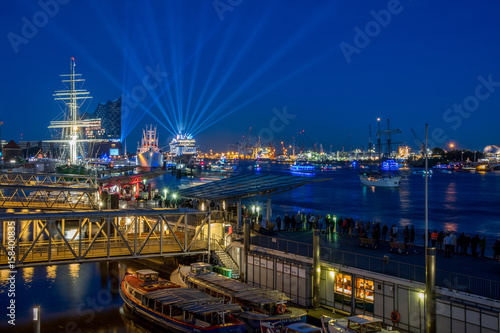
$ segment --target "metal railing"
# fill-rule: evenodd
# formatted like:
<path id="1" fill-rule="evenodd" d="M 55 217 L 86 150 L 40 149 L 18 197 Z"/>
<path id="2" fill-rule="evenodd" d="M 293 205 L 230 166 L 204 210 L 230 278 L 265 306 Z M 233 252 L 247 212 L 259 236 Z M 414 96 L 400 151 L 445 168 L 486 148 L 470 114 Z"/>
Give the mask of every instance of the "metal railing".
<path id="1" fill-rule="evenodd" d="M 416 265 L 392 260 L 384 260 L 384 258 L 370 256 L 362 254 L 325 247 L 322 247 L 320 253 L 321 261 L 328 263 L 341 265 L 361 269 L 414 281 L 425 283 L 425 266 Z M 436 272 L 436 285 L 451 291 L 459 291 L 490 298 L 496 299 L 500 299 L 500 281 L 497 281 L 438 269 Z M 309 258 L 313 257 L 313 247 L 311 244 L 260 235 L 251 238 L 251 245 L 272 249 Z"/>

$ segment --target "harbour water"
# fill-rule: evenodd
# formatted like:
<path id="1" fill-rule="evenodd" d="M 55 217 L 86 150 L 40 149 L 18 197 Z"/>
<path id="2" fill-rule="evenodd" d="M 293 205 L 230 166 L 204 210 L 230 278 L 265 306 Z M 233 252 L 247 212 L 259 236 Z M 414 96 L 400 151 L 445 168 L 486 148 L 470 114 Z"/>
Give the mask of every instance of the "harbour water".
<path id="1" fill-rule="evenodd" d="M 127 268 L 125 263 L 92 263 L 19 269 L 16 274 L 16 327 L 8 325 L 6 317 L 0 319 L 0 332 L 15 332 L 32 331 L 31 310 L 34 305 L 41 305 L 42 331 L 51 332 L 153 332 L 154 328 L 146 327 L 144 323 L 125 314 L 121 308 L 123 303 L 118 294 L 118 282 Z M 273 216 L 300 211 L 325 215 L 348 216 L 365 221 L 372 221 L 402 226 L 412 224 L 421 232 L 424 225 L 424 179 L 422 175 L 410 174 L 403 179 L 399 189 L 361 187 L 357 174 L 359 170 L 341 169 L 334 171 L 316 173 L 316 177 L 333 179 L 322 182 L 309 184 L 273 197 Z M 431 229 L 443 229 L 488 236 L 488 249 L 495 238 L 500 236 L 498 194 L 500 190 L 500 172 L 461 174 L 443 174 L 436 172 L 429 179 L 429 225 Z M 179 180 L 174 176 L 166 175 L 152 181 L 152 187 L 161 190 L 167 187 L 172 194 L 178 186 L 203 180 L 183 178 Z M 288 174 L 287 165 L 271 163 L 262 165 L 262 172 L 270 172 L 278 174 Z M 1 270 L 0 307 L 6 307 L 7 279 L 9 272 Z M 264 210 L 266 198 L 245 200 L 246 205 L 258 204 Z M 219 178 L 228 176 L 220 173 L 205 173 L 201 177 Z M 247 165 L 241 164 L 236 172 L 248 172 Z"/>

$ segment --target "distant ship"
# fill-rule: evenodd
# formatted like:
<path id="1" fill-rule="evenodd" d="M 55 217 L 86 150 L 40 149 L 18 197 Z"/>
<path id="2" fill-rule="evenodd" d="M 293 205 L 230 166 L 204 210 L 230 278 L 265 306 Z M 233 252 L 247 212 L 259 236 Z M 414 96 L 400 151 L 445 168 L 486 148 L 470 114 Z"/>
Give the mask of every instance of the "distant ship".
<path id="1" fill-rule="evenodd" d="M 195 139 L 191 135 L 179 133 L 174 138 L 170 143 L 170 156 L 177 161 L 183 160 L 186 164 L 191 158 L 196 157 L 197 153 L 197 147 Z"/>
<path id="2" fill-rule="evenodd" d="M 146 130 L 143 130 L 143 136 L 142 141 L 140 145 L 138 145 L 136 159 L 136 165 L 141 167 L 145 169 L 158 168 L 162 168 L 164 164 L 163 163 L 163 154 L 161 150 L 158 145 L 158 140 L 156 131 L 156 127 L 150 126 L 151 127 L 146 126 Z"/>

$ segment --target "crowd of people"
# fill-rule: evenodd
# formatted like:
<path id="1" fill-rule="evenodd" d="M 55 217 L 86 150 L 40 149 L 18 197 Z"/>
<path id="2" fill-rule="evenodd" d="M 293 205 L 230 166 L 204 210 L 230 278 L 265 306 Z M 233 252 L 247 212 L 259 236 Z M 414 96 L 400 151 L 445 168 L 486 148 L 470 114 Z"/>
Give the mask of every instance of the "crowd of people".
<path id="1" fill-rule="evenodd" d="M 365 224 L 363 221 L 356 221 L 350 217 L 343 218 L 328 214 L 324 217 L 318 214 L 298 212 L 297 214 L 286 215 L 282 218 L 279 214 L 275 220 L 277 231 L 290 231 L 319 229 L 322 233 L 333 234 L 335 233 L 343 237 L 348 237 L 369 238 L 373 239 L 373 247 L 376 248 L 380 247 L 380 242 L 400 243 L 406 246 L 415 246 L 416 231 L 413 225 L 404 227 L 401 231 L 395 223 L 390 226 L 384 223 L 367 221 Z M 458 234 L 454 231 L 450 232 L 442 231 L 438 233 L 435 229 L 434 232 L 428 234 L 429 246 L 436 247 L 437 251 L 443 251 L 446 257 L 451 257 L 451 254 L 464 255 L 470 255 L 477 257 L 484 258 L 487 244 L 486 236 L 481 238 L 477 234 L 473 237 L 463 232 Z M 500 256 L 500 239 L 497 239 L 492 246 L 495 260 L 498 260 Z"/>
<path id="2" fill-rule="evenodd" d="M 468 255 L 470 246 L 470 254 L 474 257 L 484 258 L 487 244 L 487 241 L 484 235 L 481 239 L 478 234 L 473 237 L 463 232 L 458 235 L 453 231 L 449 232 L 443 231 L 438 232 L 435 230 L 431 233 L 429 230 L 428 240 L 429 238 L 429 246 L 435 247 L 439 251 L 444 251 L 446 257 L 451 259 L 451 254 L 464 255 Z M 500 253 L 500 239 L 497 239 L 492 246 L 495 260 L 497 260 Z"/>

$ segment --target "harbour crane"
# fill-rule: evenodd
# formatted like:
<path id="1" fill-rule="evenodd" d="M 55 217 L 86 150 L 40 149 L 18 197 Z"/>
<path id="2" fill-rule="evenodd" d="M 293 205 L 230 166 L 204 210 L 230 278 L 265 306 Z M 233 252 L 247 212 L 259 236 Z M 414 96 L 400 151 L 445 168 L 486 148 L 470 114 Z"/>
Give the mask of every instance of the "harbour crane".
<path id="1" fill-rule="evenodd" d="M 344 152 L 344 147 L 348 146 L 347 145 L 350 141 L 352 137 L 352 135 L 349 135 L 349 136 L 345 142 L 342 147 L 342 152 Z"/>
<path id="2" fill-rule="evenodd" d="M 315 153 L 316 151 L 316 143 L 315 143 L 309 138 L 305 132 L 305 130 L 301 130 L 303 131 L 299 132 L 299 134 L 302 134 L 311 144 L 314 148 Z"/>
<path id="3" fill-rule="evenodd" d="M 411 130 L 415 138 L 416 142 L 416 143 L 420 145 L 421 149 L 420 154 L 421 152 L 421 156 L 423 156 L 425 152 L 425 145 L 413 129 L 413 127 Z"/>
<path id="4" fill-rule="evenodd" d="M 283 155 L 287 156 L 285 155 L 287 155 L 287 150 L 284 145 L 283 140 L 281 143 L 283 151 Z"/>
<path id="5" fill-rule="evenodd" d="M 275 157 L 275 149 L 272 144 L 273 143 L 269 142 L 270 150 L 269 158 L 274 159 Z"/>

